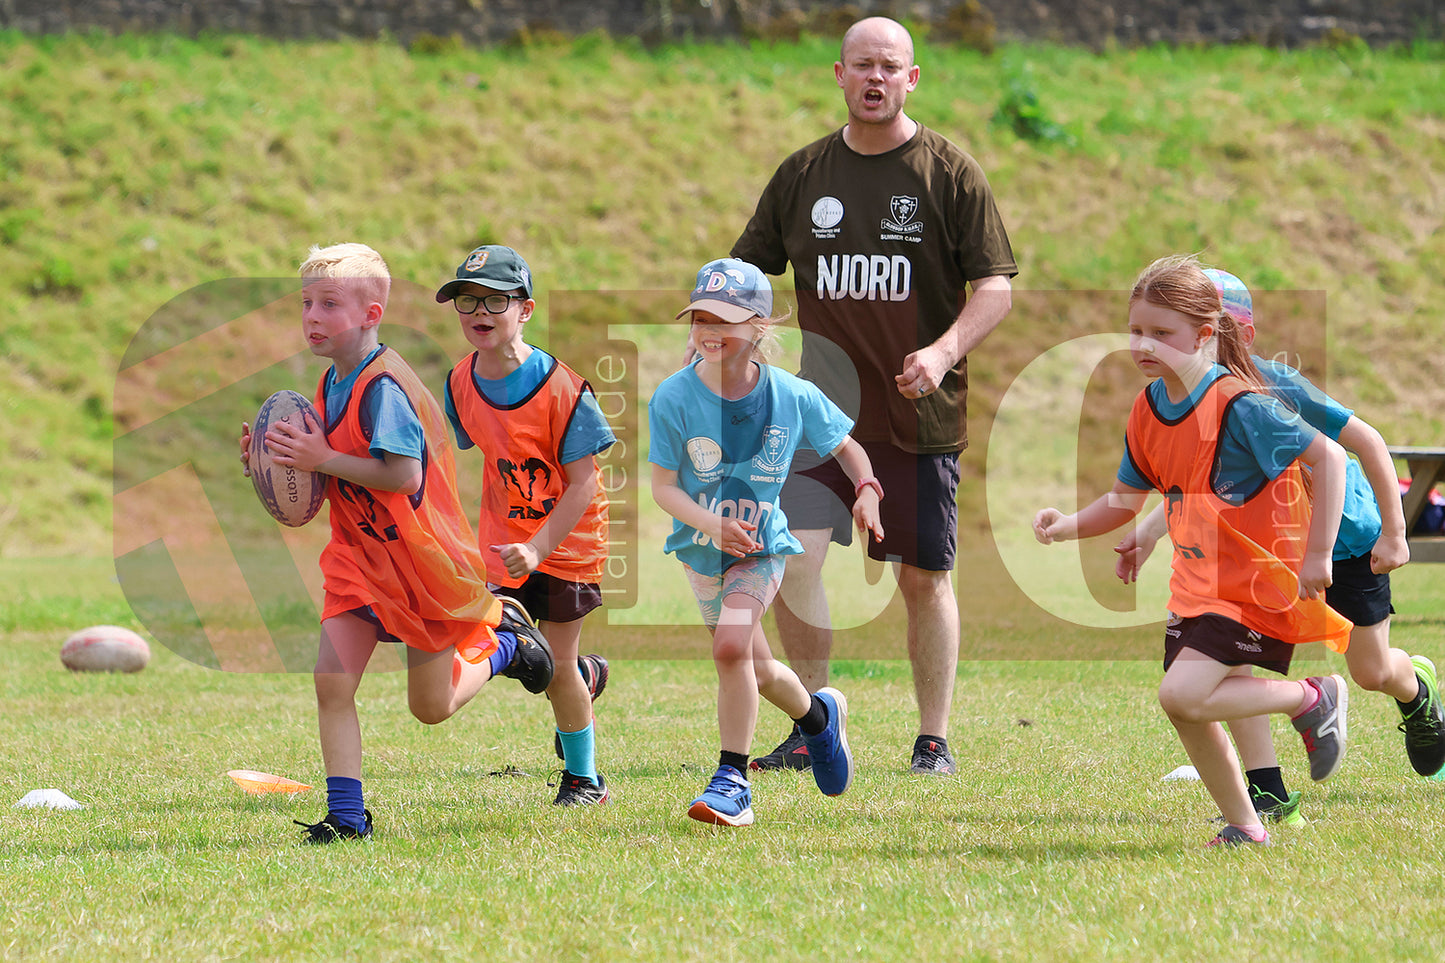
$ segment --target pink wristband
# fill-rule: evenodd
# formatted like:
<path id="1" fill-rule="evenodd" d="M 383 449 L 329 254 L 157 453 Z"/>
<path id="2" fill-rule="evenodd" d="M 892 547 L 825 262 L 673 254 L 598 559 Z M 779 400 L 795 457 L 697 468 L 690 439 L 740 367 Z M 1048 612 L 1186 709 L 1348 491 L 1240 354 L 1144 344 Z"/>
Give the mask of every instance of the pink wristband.
<path id="1" fill-rule="evenodd" d="M 871 476 L 860 479 L 855 488 L 855 498 L 861 494 L 862 490 L 866 487 L 870 487 L 874 489 L 880 501 L 884 498 L 884 492 L 879 480 Z"/>

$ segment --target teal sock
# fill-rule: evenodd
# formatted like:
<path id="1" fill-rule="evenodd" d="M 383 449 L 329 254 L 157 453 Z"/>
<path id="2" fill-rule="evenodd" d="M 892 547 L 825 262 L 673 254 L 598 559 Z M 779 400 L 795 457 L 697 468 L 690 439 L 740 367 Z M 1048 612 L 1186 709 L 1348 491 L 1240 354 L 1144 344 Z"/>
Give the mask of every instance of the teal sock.
<path id="1" fill-rule="evenodd" d="M 489 662 L 493 676 L 499 676 L 510 664 L 515 655 L 517 644 L 517 637 L 510 629 L 499 628 L 494 631 L 498 641 L 498 648 L 489 658 Z"/>
<path id="2" fill-rule="evenodd" d="M 565 769 L 575 775 L 596 781 L 594 726 L 590 722 L 584 729 L 574 732 L 558 731 L 563 751 Z"/>

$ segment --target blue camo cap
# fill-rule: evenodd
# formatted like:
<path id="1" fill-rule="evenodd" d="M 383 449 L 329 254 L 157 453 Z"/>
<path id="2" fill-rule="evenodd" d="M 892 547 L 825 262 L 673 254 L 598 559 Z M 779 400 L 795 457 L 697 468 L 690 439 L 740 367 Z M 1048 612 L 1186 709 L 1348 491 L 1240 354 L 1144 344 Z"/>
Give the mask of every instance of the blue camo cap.
<path id="1" fill-rule="evenodd" d="M 677 319 L 694 310 L 705 311 L 728 323 L 744 323 L 756 317 L 770 318 L 773 305 L 773 292 L 768 278 L 757 266 L 735 258 L 723 258 L 709 262 L 698 271 L 694 288 L 688 306 L 676 314 Z"/>
<path id="2" fill-rule="evenodd" d="M 1254 325 L 1252 306 L 1252 297 L 1248 288 L 1239 278 L 1228 272 L 1213 268 L 1204 269 L 1204 274 L 1213 282 L 1222 300 L 1223 308 L 1235 318 L 1238 324 L 1252 329 Z"/>

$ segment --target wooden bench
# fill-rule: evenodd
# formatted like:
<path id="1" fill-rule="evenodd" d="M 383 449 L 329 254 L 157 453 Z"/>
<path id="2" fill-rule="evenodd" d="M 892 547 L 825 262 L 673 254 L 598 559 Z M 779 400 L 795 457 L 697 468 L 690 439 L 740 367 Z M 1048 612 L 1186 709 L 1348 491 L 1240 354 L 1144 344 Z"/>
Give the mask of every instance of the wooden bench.
<path id="1" fill-rule="evenodd" d="M 1407 447 L 1388 447 L 1392 457 L 1406 462 L 1410 475 L 1410 485 L 1403 497 L 1403 510 L 1412 562 L 1445 562 L 1445 535 L 1415 535 L 1411 531 L 1429 503 L 1429 493 L 1435 485 L 1445 479 L 1445 448 Z"/>

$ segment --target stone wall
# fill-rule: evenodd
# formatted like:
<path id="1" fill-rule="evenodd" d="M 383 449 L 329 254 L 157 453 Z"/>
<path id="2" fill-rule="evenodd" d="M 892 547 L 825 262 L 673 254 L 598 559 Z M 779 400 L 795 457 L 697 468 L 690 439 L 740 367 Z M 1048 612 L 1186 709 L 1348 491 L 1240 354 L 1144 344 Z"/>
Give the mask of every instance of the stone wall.
<path id="1" fill-rule="evenodd" d="M 275 37 L 318 38 L 390 36 L 406 44 L 456 37 L 467 44 L 491 44 L 555 33 L 574 35 L 598 30 L 650 40 L 793 36 L 804 30 L 833 36 L 857 17 L 878 12 L 930 26 L 937 36 L 985 46 L 994 39 L 1040 39 L 1099 48 L 1109 44 L 1235 42 L 1296 46 L 1328 37 L 1357 36 L 1373 45 L 1445 36 L 1445 0 L 1009 0 L 857 0 L 845 3 L 801 0 L 0 0 L 0 26 L 32 34 L 94 29 L 109 32 L 245 32 Z"/>

